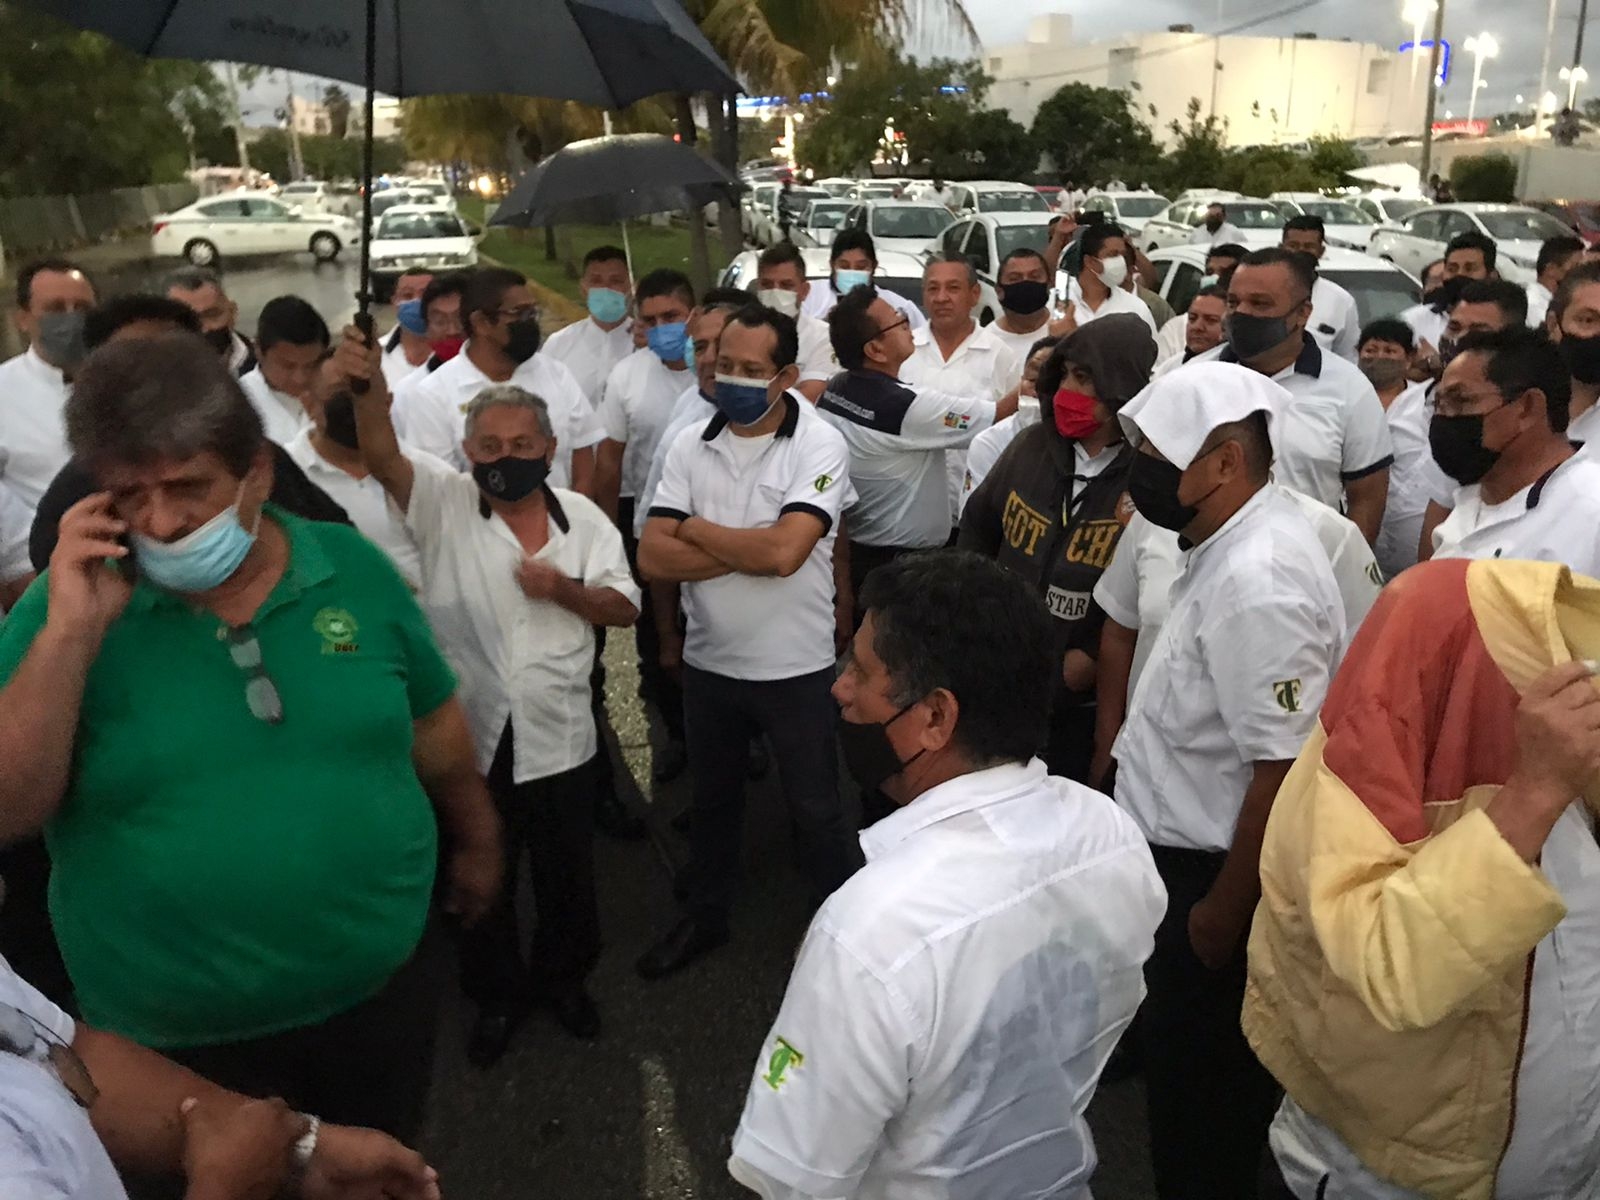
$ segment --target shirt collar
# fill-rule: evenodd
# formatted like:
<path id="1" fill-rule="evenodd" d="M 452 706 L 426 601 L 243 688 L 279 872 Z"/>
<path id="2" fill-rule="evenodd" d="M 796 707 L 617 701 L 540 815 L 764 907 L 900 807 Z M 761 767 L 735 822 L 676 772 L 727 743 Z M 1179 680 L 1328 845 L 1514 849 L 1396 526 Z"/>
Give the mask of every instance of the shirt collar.
<path id="1" fill-rule="evenodd" d="M 547 483 L 541 486 L 546 503 L 548 519 L 563 536 L 570 531 L 570 521 L 554 491 Z M 486 499 L 479 493 L 479 514 L 485 520 L 490 520 L 494 514 Z"/>
<path id="2" fill-rule="evenodd" d="M 1221 543 L 1251 515 L 1265 504 L 1272 489 L 1270 484 L 1259 490 L 1216 531 L 1202 542 L 1182 551 L 1182 559 L 1186 564 L 1186 569 L 1190 569 L 1209 549 Z M 1184 543 L 1180 540 L 1180 550 Z"/>
<path id="3" fill-rule="evenodd" d="M 785 417 L 775 432 L 777 438 L 789 438 L 794 435 L 800 419 L 799 407 L 794 392 L 790 390 L 785 392 L 783 398 L 786 408 Z M 727 417 L 719 408 L 702 434 L 702 440 L 708 443 L 713 442 L 730 423 Z"/>
<path id="4" fill-rule="evenodd" d="M 64 390 L 67 386 L 65 374 L 58 368 L 46 361 L 38 352 L 36 347 L 30 344 L 26 352 L 25 360 L 36 375 L 51 382 L 58 388 Z"/>
<path id="5" fill-rule="evenodd" d="M 1320 378 L 1323 367 L 1323 353 L 1320 346 L 1308 331 L 1303 331 L 1303 344 L 1297 359 L 1287 371 L 1280 371 L 1272 378 L 1278 378 L 1287 373 L 1305 375 L 1311 378 Z M 1240 360 L 1229 343 L 1224 340 L 1217 361 L 1236 364 L 1240 364 Z"/>
<path id="6" fill-rule="evenodd" d="M 868 861 L 886 855 L 921 831 L 950 818 L 1014 798 L 1042 785 L 1048 773 L 1044 763 L 1036 758 L 1026 763 L 1012 762 L 962 775 L 930 789 L 872 825 L 860 835 L 860 842 Z"/>

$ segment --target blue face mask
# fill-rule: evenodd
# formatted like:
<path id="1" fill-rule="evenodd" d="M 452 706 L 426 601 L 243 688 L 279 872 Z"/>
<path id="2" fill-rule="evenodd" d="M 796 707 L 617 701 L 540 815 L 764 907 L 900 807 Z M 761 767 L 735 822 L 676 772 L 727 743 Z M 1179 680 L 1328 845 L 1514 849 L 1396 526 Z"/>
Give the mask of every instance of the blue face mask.
<path id="1" fill-rule="evenodd" d="M 695 347 L 692 340 L 686 340 L 684 350 L 684 354 L 685 370 L 694 371 L 696 366 Z"/>
<path id="2" fill-rule="evenodd" d="M 413 335 L 422 336 L 428 332 L 428 323 L 424 313 L 422 300 L 420 298 L 402 302 L 396 306 L 397 321 L 402 330 Z"/>
<path id="3" fill-rule="evenodd" d="M 620 322 L 627 315 L 628 299 L 626 294 L 611 289 L 601 288 L 591 288 L 588 293 L 586 302 L 589 313 L 598 322 L 605 324 L 614 324 Z"/>
<path id="4" fill-rule="evenodd" d="M 747 426 L 757 423 L 771 407 L 769 396 L 770 380 L 748 379 L 736 376 L 718 374 L 716 378 L 714 402 L 719 410 L 734 424 Z"/>
<path id="5" fill-rule="evenodd" d="M 862 270 L 838 269 L 835 273 L 835 289 L 838 295 L 842 297 L 858 287 L 865 286 L 871 286 L 872 277 L 870 272 Z"/>
<path id="6" fill-rule="evenodd" d="M 685 347 L 688 342 L 686 322 L 675 322 L 651 327 L 647 333 L 647 344 L 662 362 L 677 362 L 685 360 Z"/>
<path id="7" fill-rule="evenodd" d="M 241 482 L 240 494 L 232 505 L 192 532 L 173 542 L 162 542 L 135 532 L 129 534 L 139 575 L 164 590 L 182 593 L 202 593 L 219 586 L 234 574 L 255 542 L 260 518 L 258 513 L 254 527 L 247 532 L 239 521 L 238 506 L 244 489 Z"/>

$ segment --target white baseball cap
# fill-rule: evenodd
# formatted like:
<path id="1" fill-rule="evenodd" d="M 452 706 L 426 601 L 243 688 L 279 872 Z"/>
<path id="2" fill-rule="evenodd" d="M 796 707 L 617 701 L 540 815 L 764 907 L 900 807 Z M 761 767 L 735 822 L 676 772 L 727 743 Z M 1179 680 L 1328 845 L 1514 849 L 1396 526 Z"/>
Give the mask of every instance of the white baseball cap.
<path id="1" fill-rule="evenodd" d="M 1268 421 L 1293 399 L 1285 388 L 1262 374 L 1241 365 L 1211 361 L 1191 363 L 1154 380 L 1119 410 L 1118 416 L 1129 442 L 1137 446 L 1147 439 L 1169 461 L 1183 470 L 1189 467 L 1212 432 L 1220 426 L 1240 421 L 1257 412 L 1266 412 Z"/>

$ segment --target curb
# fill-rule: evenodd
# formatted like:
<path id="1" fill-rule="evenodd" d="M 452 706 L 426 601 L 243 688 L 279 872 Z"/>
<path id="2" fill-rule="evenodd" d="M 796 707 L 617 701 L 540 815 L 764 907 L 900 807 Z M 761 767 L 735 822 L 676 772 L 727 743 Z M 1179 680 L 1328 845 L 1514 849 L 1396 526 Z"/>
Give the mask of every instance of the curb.
<path id="1" fill-rule="evenodd" d="M 537 298 L 546 318 L 545 322 L 551 333 L 583 319 L 587 314 L 584 308 L 569 298 L 530 278 L 527 285 Z M 480 251 L 479 256 L 480 264 L 516 270 L 508 264 Z"/>

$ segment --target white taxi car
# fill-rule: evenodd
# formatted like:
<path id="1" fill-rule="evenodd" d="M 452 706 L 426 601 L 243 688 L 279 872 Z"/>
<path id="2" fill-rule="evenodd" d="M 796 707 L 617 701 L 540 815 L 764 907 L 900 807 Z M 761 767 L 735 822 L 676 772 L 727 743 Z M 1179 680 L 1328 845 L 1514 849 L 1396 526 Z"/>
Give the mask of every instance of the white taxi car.
<path id="1" fill-rule="evenodd" d="M 375 224 L 371 248 L 371 274 L 374 296 L 380 302 L 387 302 L 395 283 L 402 274 L 415 269 L 443 272 L 470 268 L 478 263 L 477 241 L 472 227 L 452 208 L 441 205 L 400 205 L 388 209 Z"/>
<path id="2" fill-rule="evenodd" d="M 310 213 L 259 192 L 237 192 L 203 199 L 171 213 L 156 216 L 152 223 L 151 252 L 157 258 L 184 258 L 196 266 L 212 266 L 225 257 L 310 252 L 318 262 L 334 260 L 345 247 L 360 244 L 360 225 L 352 219 L 329 213 Z"/>

